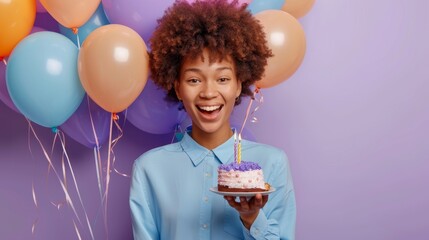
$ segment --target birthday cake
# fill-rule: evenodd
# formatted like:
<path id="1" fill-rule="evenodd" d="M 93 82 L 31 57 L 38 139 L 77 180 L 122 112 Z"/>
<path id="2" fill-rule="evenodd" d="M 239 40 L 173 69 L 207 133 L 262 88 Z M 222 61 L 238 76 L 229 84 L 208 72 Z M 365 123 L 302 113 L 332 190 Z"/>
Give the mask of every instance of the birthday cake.
<path id="1" fill-rule="evenodd" d="M 229 192 L 244 192 L 267 191 L 270 189 L 270 185 L 267 183 L 265 183 L 262 169 L 256 162 L 250 162 L 242 161 L 239 163 L 235 162 L 227 164 L 221 164 L 218 168 L 218 191 Z"/>

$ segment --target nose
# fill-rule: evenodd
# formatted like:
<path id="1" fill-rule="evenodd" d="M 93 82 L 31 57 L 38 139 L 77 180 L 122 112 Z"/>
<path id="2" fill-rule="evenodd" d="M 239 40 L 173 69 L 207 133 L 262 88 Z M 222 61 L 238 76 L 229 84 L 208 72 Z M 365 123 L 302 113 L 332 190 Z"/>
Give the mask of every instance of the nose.
<path id="1" fill-rule="evenodd" d="M 216 86 L 216 84 L 211 81 L 206 81 L 202 86 L 199 96 L 202 98 L 211 99 L 216 97 L 218 92 Z"/>

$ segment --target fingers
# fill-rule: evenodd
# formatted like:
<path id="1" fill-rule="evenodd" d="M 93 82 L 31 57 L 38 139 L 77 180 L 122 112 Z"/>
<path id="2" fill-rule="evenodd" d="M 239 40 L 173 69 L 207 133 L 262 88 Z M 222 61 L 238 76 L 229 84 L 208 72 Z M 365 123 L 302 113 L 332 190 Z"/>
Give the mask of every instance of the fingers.
<path id="1" fill-rule="evenodd" d="M 224 196 L 224 199 L 226 199 L 229 205 L 234 208 L 238 209 L 240 207 L 240 203 L 239 203 L 235 201 L 235 197 L 229 196 Z"/>
<path id="2" fill-rule="evenodd" d="M 268 200 L 268 195 L 256 194 L 255 196 L 249 199 L 245 197 L 241 197 L 239 198 L 239 202 L 236 201 L 236 197 L 230 196 L 224 196 L 224 199 L 228 201 L 229 205 L 234 208 L 241 212 L 246 212 L 248 211 L 260 209 L 264 207 Z"/>
<path id="3" fill-rule="evenodd" d="M 255 197 L 255 203 L 254 203 L 256 207 L 261 208 L 263 208 L 266 203 L 267 203 L 268 199 L 268 195 L 256 194 Z"/>
<path id="4" fill-rule="evenodd" d="M 248 200 L 250 201 L 248 202 L 246 197 L 240 197 L 240 204 L 242 211 L 246 211 L 250 209 L 249 202 L 253 200 L 252 199 Z"/>

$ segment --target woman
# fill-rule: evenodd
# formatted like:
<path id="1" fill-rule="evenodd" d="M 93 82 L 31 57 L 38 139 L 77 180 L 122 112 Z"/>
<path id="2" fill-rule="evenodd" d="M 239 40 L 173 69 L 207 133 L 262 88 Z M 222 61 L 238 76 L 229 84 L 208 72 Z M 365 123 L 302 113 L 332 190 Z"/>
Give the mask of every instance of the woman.
<path id="1" fill-rule="evenodd" d="M 263 196 L 259 193 L 250 199 L 242 198 L 237 202 L 234 197 L 224 197 L 212 193 L 209 189 L 217 184 L 217 166 L 234 161 L 234 132 L 229 121 L 234 106 L 240 103 L 241 97 L 253 94 L 249 87 L 262 77 L 268 59 L 272 54 L 267 46 L 262 27 L 243 6 L 239 6 L 236 1 L 230 3 L 225 0 L 195 1 L 194 3 L 178 1 L 166 11 L 151 39 L 150 65 L 152 77 L 155 83 L 167 90 L 169 99 L 173 101 L 181 101 L 192 122 L 192 129 L 186 133 L 180 142 L 156 148 L 145 153 L 135 161 L 130 194 L 130 202 L 134 235 L 136 239 L 294 239 L 295 219 L 296 212 L 294 191 L 286 155 L 282 150 L 266 145 L 244 140 L 242 144 L 242 155 L 244 160 L 256 162 L 262 167 L 267 182 L 276 188 L 276 192 Z"/>

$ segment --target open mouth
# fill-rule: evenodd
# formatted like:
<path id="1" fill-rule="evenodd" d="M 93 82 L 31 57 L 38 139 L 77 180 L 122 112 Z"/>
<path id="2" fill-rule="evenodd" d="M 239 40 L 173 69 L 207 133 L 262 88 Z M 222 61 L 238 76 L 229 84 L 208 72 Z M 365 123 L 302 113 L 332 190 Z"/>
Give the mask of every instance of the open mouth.
<path id="1" fill-rule="evenodd" d="M 197 106 L 198 110 L 201 112 L 208 114 L 214 113 L 220 111 L 222 109 L 223 105 L 215 105 L 213 106 Z"/>

